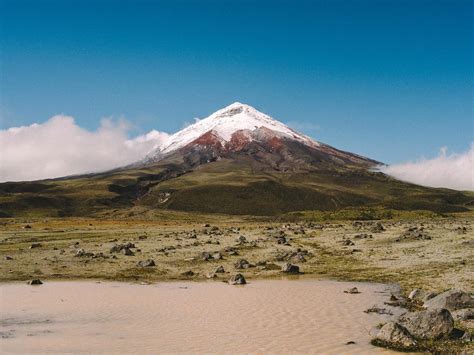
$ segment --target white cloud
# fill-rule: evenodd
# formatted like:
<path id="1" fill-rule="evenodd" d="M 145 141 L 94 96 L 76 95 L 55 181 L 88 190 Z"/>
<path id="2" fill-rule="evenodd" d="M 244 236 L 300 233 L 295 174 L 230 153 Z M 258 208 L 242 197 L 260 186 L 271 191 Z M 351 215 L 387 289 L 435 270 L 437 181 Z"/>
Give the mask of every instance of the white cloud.
<path id="1" fill-rule="evenodd" d="M 20 127 L 15 127 L 0 131 L 0 181 L 12 181 L 33 180 L 85 173 L 102 171 L 129 164 L 141 159 L 152 150 L 160 145 L 169 135 L 155 130 L 130 140 L 127 136 L 129 127 L 124 120 L 115 121 L 108 119 L 102 119 L 100 128 L 95 131 L 89 131 L 78 126 L 71 116 L 57 115 L 43 123 Z"/>
<path id="2" fill-rule="evenodd" d="M 470 149 L 464 153 L 458 154 L 447 154 L 447 147 L 441 148 L 439 154 L 436 158 L 419 160 L 420 161 L 393 165 L 381 168 L 383 172 L 401 180 L 432 187 L 444 187 L 459 190 L 474 190 L 474 143 L 471 143 Z"/>

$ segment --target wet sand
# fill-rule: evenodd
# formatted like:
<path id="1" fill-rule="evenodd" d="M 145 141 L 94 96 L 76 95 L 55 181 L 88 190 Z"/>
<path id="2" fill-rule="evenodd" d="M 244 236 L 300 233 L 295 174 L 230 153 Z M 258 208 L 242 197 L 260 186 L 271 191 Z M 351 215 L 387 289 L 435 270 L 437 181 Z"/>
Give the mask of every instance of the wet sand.
<path id="1" fill-rule="evenodd" d="M 375 305 L 387 308 L 397 314 L 402 310 L 383 306 L 393 292 L 398 292 L 398 287 L 384 284 L 304 280 L 268 280 L 252 281 L 244 286 L 231 286 L 221 282 L 166 282 L 148 285 L 109 282 L 97 283 L 92 281 L 48 282 L 40 286 L 29 286 L 22 283 L 0 284 L 0 353 L 60 353 L 83 352 L 106 353 L 167 353 L 171 352 L 202 353 L 286 353 L 290 352 L 328 354 L 346 354 L 392 353 L 388 350 L 374 347 L 369 343 L 374 326 L 391 318 L 387 315 L 368 314 L 363 311 Z M 342 291 L 357 285 L 361 294 L 347 294 Z M 356 344 L 346 344 L 354 340 Z"/>

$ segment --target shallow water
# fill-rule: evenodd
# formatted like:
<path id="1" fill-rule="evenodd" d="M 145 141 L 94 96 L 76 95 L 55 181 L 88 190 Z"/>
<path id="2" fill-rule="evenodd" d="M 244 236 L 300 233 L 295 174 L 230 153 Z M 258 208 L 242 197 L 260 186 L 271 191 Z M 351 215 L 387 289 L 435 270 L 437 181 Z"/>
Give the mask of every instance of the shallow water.
<path id="1" fill-rule="evenodd" d="M 144 285 L 122 283 L 70 282 L 47 282 L 39 287 L 22 284 L 0 284 L 0 349 L 0 353 L 51 352 L 79 352 L 146 353 L 168 352 L 221 353 L 286 353 L 290 352 L 328 354 L 347 354 L 389 353 L 389 351 L 374 347 L 369 344 L 371 329 L 380 322 L 388 320 L 389 316 L 363 313 L 364 310 L 374 305 L 382 306 L 396 287 L 380 284 L 309 280 L 273 280 L 269 281 L 253 281 L 244 286 L 232 286 L 219 282 L 175 282 Z M 344 290 L 357 285 L 361 294 L 344 294 Z M 354 345 L 345 345 L 350 341 L 356 341 Z"/>

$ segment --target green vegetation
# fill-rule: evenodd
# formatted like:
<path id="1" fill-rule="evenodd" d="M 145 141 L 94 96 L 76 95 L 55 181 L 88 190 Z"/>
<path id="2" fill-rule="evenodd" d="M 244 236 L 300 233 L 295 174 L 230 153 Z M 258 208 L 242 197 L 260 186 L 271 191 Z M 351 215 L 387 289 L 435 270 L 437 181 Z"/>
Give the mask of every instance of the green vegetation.
<path id="1" fill-rule="evenodd" d="M 186 170 L 178 164 L 162 164 L 140 169 L 118 170 L 106 173 L 36 182 L 0 183 L 0 217 L 18 217 L 115 216 L 126 217 L 130 213 L 132 218 L 137 213 L 151 216 L 157 212 L 167 210 L 236 215 L 269 216 L 283 215 L 283 219 L 307 218 L 319 220 L 344 219 L 381 219 L 427 216 L 432 212 L 437 215 L 470 211 L 474 203 L 473 193 L 423 187 L 395 180 L 382 174 L 354 168 L 324 170 L 290 171 L 280 171 L 264 168 L 248 158 L 224 159 L 199 166 L 193 170 Z"/>

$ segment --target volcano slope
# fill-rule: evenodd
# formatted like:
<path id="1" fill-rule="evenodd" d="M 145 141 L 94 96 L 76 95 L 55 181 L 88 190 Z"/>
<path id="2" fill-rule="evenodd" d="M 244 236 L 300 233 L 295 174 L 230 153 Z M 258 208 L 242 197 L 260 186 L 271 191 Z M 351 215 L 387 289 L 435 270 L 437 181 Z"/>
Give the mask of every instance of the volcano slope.
<path id="1" fill-rule="evenodd" d="M 469 211 L 474 204 L 473 193 L 423 187 L 396 180 L 374 170 L 380 163 L 371 159 L 337 149 L 308 137 L 248 105 L 235 103 L 222 109 L 169 137 L 163 146 L 158 147 L 142 160 L 126 167 L 103 173 L 32 182 L 12 182 L 0 184 L 0 216 L 7 217 L 34 216 L 133 216 L 139 214 L 146 216 L 161 210 L 247 215 L 273 216 L 298 211 L 331 211 L 349 208 L 373 208 L 412 211 L 422 210 L 443 213 Z"/>
<path id="2" fill-rule="evenodd" d="M 16 182 L 0 184 L 0 214 L 4 217 L 29 217 L 95 216 L 100 217 L 150 215 L 159 210 L 167 210 L 246 215 L 276 215 L 297 211 L 330 211 L 348 208 L 377 208 L 408 211 L 421 210 L 443 213 L 469 211 L 474 199 L 471 193 L 423 187 L 399 181 L 377 172 L 362 168 L 350 167 L 338 168 L 322 164 L 316 169 L 304 169 L 300 167 L 296 170 L 268 168 L 251 156 L 241 153 L 219 159 L 210 163 L 192 165 L 171 160 L 140 167 L 136 167 L 99 174 L 33 182 Z"/>

